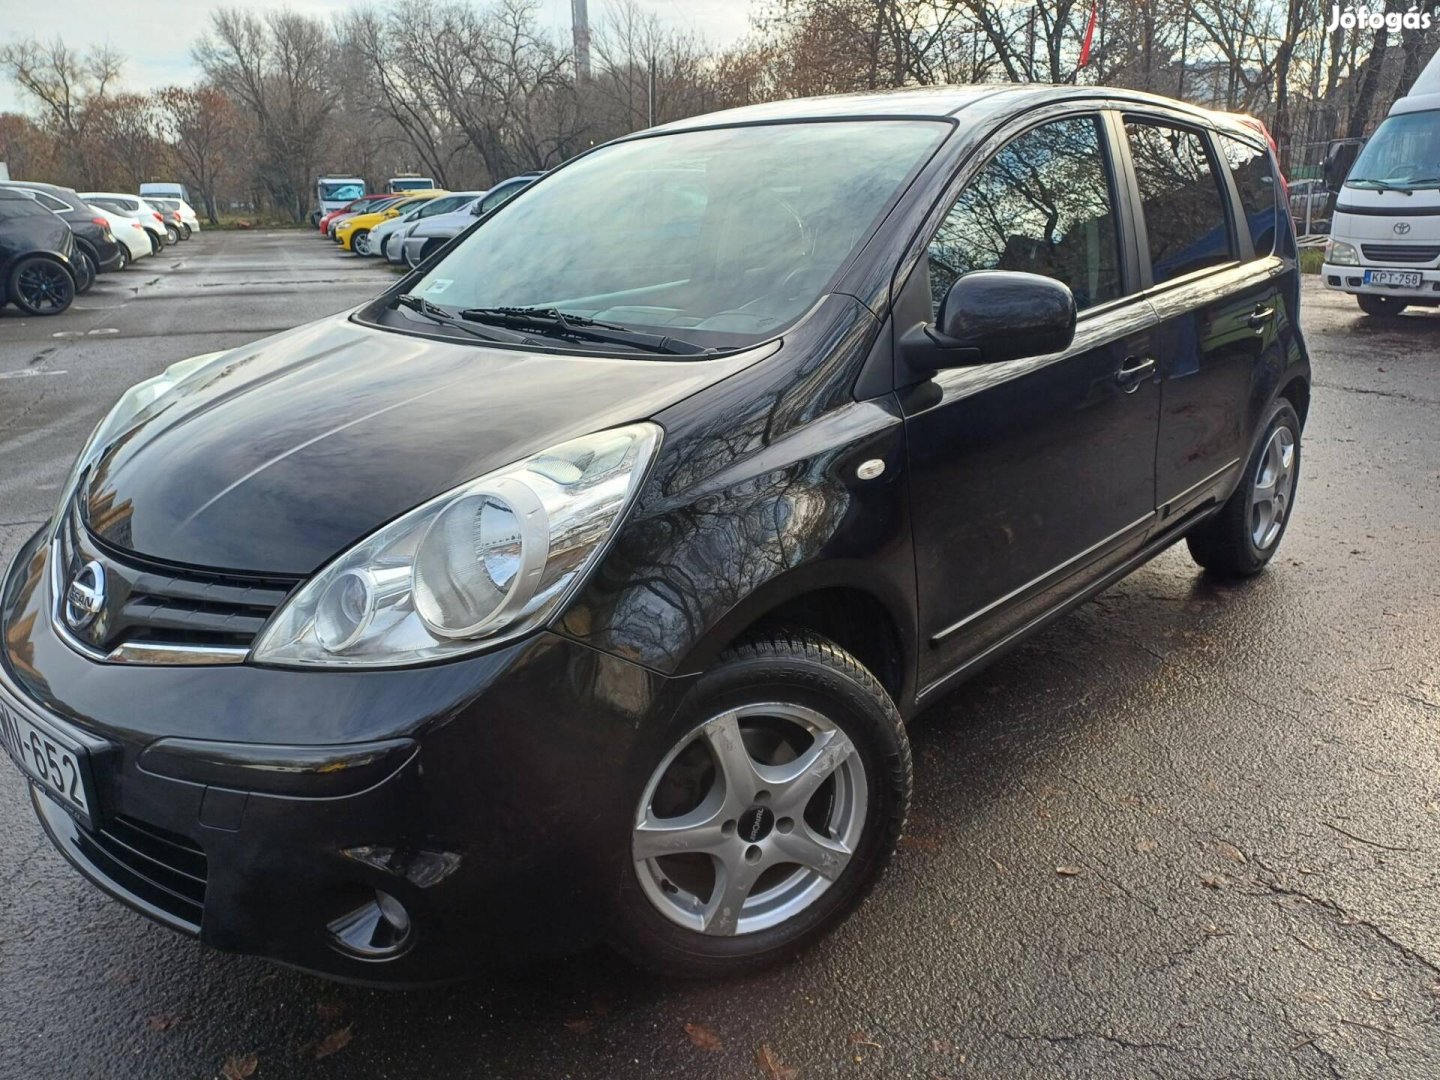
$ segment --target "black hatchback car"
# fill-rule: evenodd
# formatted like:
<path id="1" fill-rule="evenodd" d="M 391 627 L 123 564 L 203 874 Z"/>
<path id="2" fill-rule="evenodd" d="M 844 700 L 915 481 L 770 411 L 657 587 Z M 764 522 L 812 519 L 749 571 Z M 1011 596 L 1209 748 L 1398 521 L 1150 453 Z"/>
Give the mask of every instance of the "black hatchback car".
<path id="1" fill-rule="evenodd" d="M 1270 561 L 1291 517 L 1309 389 L 1292 228 L 1268 148 L 1233 121 L 1160 98 L 1096 89 L 969 87 L 785 102 L 687 120 L 601 146 L 542 178 L 369 305 L 234 350 L 183 362 L 126 393 L 83 449 L 53 517 L 18 553 L 4 583 L 0 726 L 50 839 L 94 883 L 153 918 L 208 943 L 347 979 L 411 984 L 460 976 L 491 956 L 576 945 L 599 932 L 638 962 L 682 977 L 746 971 L 789 955 L 834 927 L 864 896 L 897 846 L 912 786 L 905 720 L 1006 649 L 1179 540 L 1214 574 L 1249 576 Z"/>

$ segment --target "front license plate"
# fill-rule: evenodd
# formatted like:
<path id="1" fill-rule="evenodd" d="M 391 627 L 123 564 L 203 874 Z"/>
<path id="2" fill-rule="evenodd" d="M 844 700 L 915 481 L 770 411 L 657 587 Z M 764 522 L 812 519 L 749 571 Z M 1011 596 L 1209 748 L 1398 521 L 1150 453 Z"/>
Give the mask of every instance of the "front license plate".
<path id="1" fill-rule="evenodd" d="M 1417 271 L 1377 270 L 1366 270 L 1363 276 L 1364 283 L 1368 285 L 1389 286 L 1408 288 L 1419 288 L 1422 283 L 1422 274 Z"/>
<path id="2" fill-rule="evenodd" d="M 65 808 L 89 819 L 91 802 L 87 789 L 86 752 L 32 720 L 6 696 L 0 696 L 0 742 L 22 771 L 51 795 Z"/>

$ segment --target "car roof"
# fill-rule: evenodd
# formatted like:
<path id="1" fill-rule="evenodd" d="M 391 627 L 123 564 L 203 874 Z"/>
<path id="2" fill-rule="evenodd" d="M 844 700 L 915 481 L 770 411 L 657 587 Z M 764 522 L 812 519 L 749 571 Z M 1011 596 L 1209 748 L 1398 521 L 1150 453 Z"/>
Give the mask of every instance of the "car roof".
<path id="1" fill-rule="evenodd" d="M 963 114 L 983 120 L 1063 101 L 1079 103 L 1104 99 L 1165 107 L 1192 115 L 1197 120 L 1235 131 L 1248 131 L 1231 117 L 1179 101 L 1134 90 L 1097 86 L 1074 86 L 1035 83 L 1018 85 L 1009 83 L 915 87 L 775 101 L 691 117 L 639 132 L 631 138 L 666 132 L 745 124 L 845 119 L 953 119 Z"/>

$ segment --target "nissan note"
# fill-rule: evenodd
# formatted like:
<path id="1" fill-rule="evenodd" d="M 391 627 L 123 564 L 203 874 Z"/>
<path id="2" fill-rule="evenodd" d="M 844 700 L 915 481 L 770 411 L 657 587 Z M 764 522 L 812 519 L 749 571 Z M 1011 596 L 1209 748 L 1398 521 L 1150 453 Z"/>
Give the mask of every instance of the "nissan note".
<path id="1" fill-rule="evenodd" d="M 0 592 L 0 730 L 48 837 L 82 874 L 120 901 L 205 943 L 349 980 L 409 985 L 460 977 L 495 957 L 604 940 L 662 975 L 712 976 L 751 971 L 813 944 L 859 905 L 897 847 L 912 786 L 907 720 L 1006 649 L 1180 540 L 1208 573 L 1244 578 L 1268 564 L 1291 519 L 1310 395 L 1293 230 L 1264 137 L 1234 120 L 1154 96 L 1094 88 L 972 86 L 782 102 L 689 119 L 607 143 L 544 175 L 365 306 L 226 352 L 187 359 L 125 393 L 83 446 L 50 520 L 15 556 Z"/>

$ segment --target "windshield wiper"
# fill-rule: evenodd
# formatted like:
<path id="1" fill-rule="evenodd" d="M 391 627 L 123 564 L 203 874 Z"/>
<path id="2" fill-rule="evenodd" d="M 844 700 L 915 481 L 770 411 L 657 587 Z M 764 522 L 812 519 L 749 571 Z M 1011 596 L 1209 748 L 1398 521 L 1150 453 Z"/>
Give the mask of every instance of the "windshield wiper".
<path id="1" fill-rule="evenodd" d="M 652 352 L 679 355 L 707 355 L 714 350 L 677 337 L 636 331 L 621 325 L 599 322 L 580 315 L 567 314 L 551 308 L 517 307 L 486 307 L 460 310 L 457 314 L 460 319 L 501 327 L 520 328 L 554 336 L 625 345 Z"/>
<path id="2" fill-rule="evenodd" d="M 478 330 L 473 324 L 473 320 L 466 320 L 455 313 L 418 295 L 410 294 L 400 294 L 394 298 L 394 305 L 408 309 L 426 317 L 437 323 L 460 330 L 472 336 L 489 341 L 502 341 L 534 344 L 533 340 L 525 334 L 509 333 L 501 330 L 500 334 Z"/>
<path id="3" fill-rule="evenodd" d="M 1361 178 L 1363 179 L 1350 179 L 1345 181 L 1347 186 L 1359 187 L 1363 185 L 1369 185 L 1382 192 L 1398 192 L 1413 196 L 1413 190 L 1396 186 L 1385 180 Z"/>

